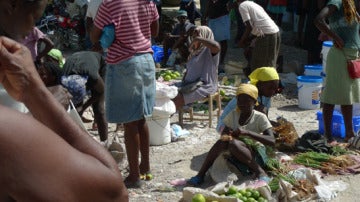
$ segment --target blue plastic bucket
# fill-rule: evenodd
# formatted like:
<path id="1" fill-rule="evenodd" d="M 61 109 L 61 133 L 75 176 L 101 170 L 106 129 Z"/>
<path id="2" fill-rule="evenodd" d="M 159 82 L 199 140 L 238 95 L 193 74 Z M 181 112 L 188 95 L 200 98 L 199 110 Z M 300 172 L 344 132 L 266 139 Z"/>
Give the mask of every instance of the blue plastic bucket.
<path id="1" fill-rule="evenodd" d="M 309 76 L 321 76 L 321 74 L 323 70 L 323 68 L 321 64 L 316 64 L 314 65 L 304 65 L 304 75 Z"/>
<path id="2" fill-rule="evenodd" d="M 298 97 L 298 104 L 299 108 L 306 109 L 316 109 L 320 108 L 320 96 L 322 88 L 322 81 L 323 81 L 321 76 L 299 76 L 297 77 Z"/>

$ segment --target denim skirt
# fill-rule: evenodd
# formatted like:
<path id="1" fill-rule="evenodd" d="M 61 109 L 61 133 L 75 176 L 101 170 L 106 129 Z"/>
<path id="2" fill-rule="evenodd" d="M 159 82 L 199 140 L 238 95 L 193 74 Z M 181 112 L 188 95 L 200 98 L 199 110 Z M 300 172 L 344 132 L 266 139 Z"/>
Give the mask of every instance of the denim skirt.
<path id="1" fill-rule="evenodd" d="M 127 123 L 139 120 L 151 116 L 155 102 L 155 66 L 153 58 L 150 53 L 145 53 L 141 54 L 137 54 L 130 58 L 120 62 L 117 64 L 108 64 L 106 69 L 105 84 L 105 98 L 106 118 L 109 123 Z"/>

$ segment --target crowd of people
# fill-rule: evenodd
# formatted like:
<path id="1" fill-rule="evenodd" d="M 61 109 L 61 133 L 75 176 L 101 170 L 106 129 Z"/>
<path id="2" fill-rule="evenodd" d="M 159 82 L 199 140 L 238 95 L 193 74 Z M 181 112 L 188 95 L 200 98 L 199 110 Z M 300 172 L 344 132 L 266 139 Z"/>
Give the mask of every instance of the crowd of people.
<path id="1" fill-rule="evenodd" d="M 159 34 L 161 1 L 137 0 L 91 1 L 90 5 L 83 1 L 68 1 L 69 5 L 76 3 L 78 9 L 87 21 L 86 28 L 89 45 L 87 50 L 77 52 L 64 59 L 60 51 L 53 48 L 54 44 L 33 25 L 41 17 L 48 0 L 2 0 L 0 4 L 0 112 L 1 159 L 5 162 L 0 169 L 1 198 L 6 201 L 21 200 L 90 201 L 128 201 L 129 197 L 126 188 L 140 188 L 144 183 L 141 177 L 151 173 L 149 145 L 149 129 L 145 118 L 152 116 L 156 93 L 155 66 L 151 48 L 152 40 Z M 331 125 L 334 106 L 340 105 L 344 118 L 347 140 L 355 136 L 352 121 L 352 105 L 360 102 L 360 79 L 350 79 L 346 67 L 346 60 L 356 58 L 360 47 L 359 28 L 360 17 L 357 12 L 357 2 L 350 0 L 307 1 L 275 0 L 266 1 L 226 0 L 201 1 L 200 13 L 196 7 L 194 1 L 181 1 L 176 17 L 179 22 L 164 40 L 165 60 L 169 60 L 168 49 L 180 49 L 186 65 L 186 70 L 177 95 L 173 100 L 177 109 L 200 100 L 217 91 L 218 85 L 218 74 L 223 72 L 230 32 L 230 11 L 235 8 L 240 35 L 237 39 L 237 45 L 248 52 L 248 83 L 240 84 L 235 97 L 225 108 L 217 127 L 221 137 L 210 150 L 198 174 L 190 179 L 187 183 L 197 186 L 203 182 L 205 174 L 221 153 L 228 152 L 236 163 L 245 166 L 254 177 L 269 181 L 264 168 L 267 159 L 264 145 L 274 146 L 275 141 L 271 123 L 267 116 L 272 96 L 277 93 L 281 81 L 276 67 L 281 43 L 281 29 L 283 15 L 289 7 L 300 16 L 298 32 L 302 33 L 304 27 L 311 35 L 305 35 L 306 42 L 313 41 L 313 45 L 303 44 L 308 51 L 308 61 L 315 64 L 320 61 L 321 34 L 333 39 L 334 47 L 330 49 L 327 60 L 325 86 L 321 99 L 323 106 L 325 136 L 329 144 L 334 144 Z M 94 112 L 94 124 L 103 143 L 108 139 L 108 123 L 123 124 L 125 145 L 129 166 L 129 174 L 124 180 L 116 163 L 107 150 L 71 119 L 67 110 L 72 103 L 81 116 L 90 105 Z M 246 138 L 263 145 L 255 152 L 245 143 Z M 112 24 L 114 38 L 104 38 L 104 29 Z M 101 47 L 101 40 L 109 40 L 109 47 Z M 185 92 L 184 87 L 194 83 L 198 85 Z M 44 43 L 45 47 L 38 51 L 39 43 Z M 201 25 L 194 23 L 199 17 Z M 299 41 L 304 37 L 299 34 Z"/>

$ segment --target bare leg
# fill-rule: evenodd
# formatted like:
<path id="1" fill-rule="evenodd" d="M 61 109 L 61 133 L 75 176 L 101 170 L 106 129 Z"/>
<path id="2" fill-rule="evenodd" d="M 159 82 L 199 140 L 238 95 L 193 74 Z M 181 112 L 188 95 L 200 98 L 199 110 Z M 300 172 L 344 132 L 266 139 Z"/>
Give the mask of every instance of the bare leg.
<path id="1" fill-rule="evenodd" d="M 107 123 L 105 119 L 104 110 L 104 96 L 102 95 L 99 100 L 94 103 L 93 103 L 92 107 L 93 107 L 95 123 L 97 124 L 99 136 L 100 136 L 100 140 L 103 141 L 107 140 L 108 136 L 108 127 Z"/>
<path id="2" fill-rule="evenodd" d="M 224 141 L 218 140 L 213 146 L 210 150 L 208 154 L 197 175 L 198 176 L 202 178 L 204 178 L 206 173 L 210 167 L 211 167 L 218 156 L 227 148 L 229 143 Z"/>
<path id="3" fill-rule="evenodd" d="M 149 131 L 148 126 L 145 119 L 141 119 L 143 120 L 138 121 L 138 129 L 140 137 L 140 146 L 141 162 L 139 167 L 140 169 L 140 173 L 143 174 L 150 172 L 150 168 L 149 151 L 150 144 L 149 143 Z"/>
<path id="4" fill-rule="evenodd" d="M 345 135 L 346 133 L 345 141 L 349 140 L 350 138 L 355 136 L 355 134 L 353 128 L 353 123 L 352 119 L 353 111 L 353 105 L 341 105 L 341 111 L 343 115 L 345 128 Z"/>
<path id="5" fill-rule="evenodd" d="M 220 41 L 221 50 L 220 55 L 220 64 L 223 64 L 225 60 L 225 58 L 227 51 L 227 40 L 222 40 L 224 41 Z"/>
<path id="6" fill-rule="evenodd" d="M 176 107 L 176 110 L 178 110 L 184 106 L 185 105 L 184 101 L 184 97 L 183 97 L 182 93 L 179 92 L 177 96 L 173 99 L 172 100 L 174 103 Z"/>
<path id="7" fill-rule="evenodd" d="M 124 126 L 124 134 L 125 144 L 127 155 L 129 166 L 129 174 L 125 181 L 131 182 L 135 182 L 139 180 L 140 179 L 139 162 L 139 157 L 140 141 L 138 127 L 138 121 L 133 121 L 135 122 L 125 123 Z"/>
<path id="8" fill-rule="evenodd" d="M 265 171 L 263 169 L 255 160 L 254 155 L 249 149 L 246 145 L 246 144 L 241 141 L 237 140 L 232 140 L 229 145 L 229 150 L 234 157 L 239 161 L 242 163 L 246 164 L 255 174 L 257 177 L 260 176 L 265 176 L 267 175 Z"/>
<path id="9" fill-rule="evenodd" d="M 323 112 L 324 130 L 324 134 L 330 144 L 333 140 L 332 133 L 332 122 L 334 106 L 335 105 L 331 104 L 324 103 L 323 106 Z"/>

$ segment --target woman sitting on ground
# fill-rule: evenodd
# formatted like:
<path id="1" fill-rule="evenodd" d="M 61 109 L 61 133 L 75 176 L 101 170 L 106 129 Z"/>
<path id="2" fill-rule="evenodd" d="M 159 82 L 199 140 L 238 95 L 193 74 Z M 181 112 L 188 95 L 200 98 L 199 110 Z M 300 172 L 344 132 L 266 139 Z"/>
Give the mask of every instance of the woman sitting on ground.
<path id="1" fill-rule="evenodd" d="M 259 111 L 267 115 L 268 115 L 268 111 L 271 105 L 271 97 L 278 92 L 279 84 L 279 76 L 275 68 L 271 67 L 262 67 L 255 70 L 249 75 L 250 83 L 251 84 L 257 87 L 259 96 L 257 99 L 258 103 L 255 107 L 255 110 Z M 223 119 L 232 111 L 236 108 L 237 104 L 236 103 L 237 98 L 233 98 L 226 106 L 223 111 L 221 115 L 216 129 L 219 133 L 224 127 Z"/>
<path id="2" fill-rule="evenodd" d="M 208 170 L 213 164 L 216 159 L 225 151 L 230 151 L 231 157 L 241 164 L 246 165 L 250 171 L 254 174 L 254 176 L 261 179 L 268 180 L 267 174 L 262 167 L 265 165 L 267 157 L 265 152 L 262 152 L 265 147 L 257 147 L 258 149 L 253 150 L 249 145 L 245 144 L 245 140 L 244 138 L 267 145 L 274 146 L 275 142 L 275 138 L 274 138 L 271 124 L 265 114 L 264 114 L 253 109 L 257 103 L 258 91 L 254 85 L 248 84 L 241 84 L 238 88 L 236 97 L 237 101 L 237 108 L 229 113 L 224 120 L 225 127 L 221 134 L 221 138 L 213 145 L 208 154 L 197 175 L 191 178 L 188 182 L 190 184 L 196 186 L 200 185 L 204 180 L 205 175 Z"/>
<path id="3" fill-rule="evenodd" d="M 191 38 L 190 53 L 188 61 L 186 65 L 187 70 L 182 81 L 181 86 L 185 86 L 188 84 L 200 81 L 203 83 L 197 88 L 189 92 L 181 91 L 180 89 L 179 93 L 173 100 L 176 106 L 176 109 L 181 109 L 185 105 L 201 100 L 205 98 L 210 94 L 216 92 L 218 79 L 217 74 L 217 69 L 219 62 L 219 57 L 220 47 L 219 43 L 215 41 L 212 31 L 206 26 L 200 26 L 196 27 Z"/>

